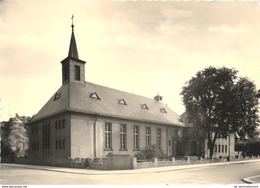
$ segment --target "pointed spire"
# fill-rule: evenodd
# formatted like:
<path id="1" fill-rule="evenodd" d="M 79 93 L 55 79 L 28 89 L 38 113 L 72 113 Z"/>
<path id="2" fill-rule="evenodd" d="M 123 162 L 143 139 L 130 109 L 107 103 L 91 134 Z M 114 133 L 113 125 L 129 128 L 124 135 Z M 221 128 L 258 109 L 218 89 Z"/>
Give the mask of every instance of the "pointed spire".
<path id="1" fill-rule="evenodd" d="M 70 43 L 68 57 L 72 57 L 78 59 L 79 59 L 77 48 L 76 42 L 74 34 L 74 26 L 73 21 L 74 15 L 72 15 L 72 23 L 71 28 L 72 26 L 72 31 Z"/>

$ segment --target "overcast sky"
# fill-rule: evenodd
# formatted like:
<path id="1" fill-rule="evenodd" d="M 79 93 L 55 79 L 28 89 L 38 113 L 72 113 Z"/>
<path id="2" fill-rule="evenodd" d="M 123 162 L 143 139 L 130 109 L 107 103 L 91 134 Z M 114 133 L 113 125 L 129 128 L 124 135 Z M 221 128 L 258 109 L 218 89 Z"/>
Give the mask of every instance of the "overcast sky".
<path id="1" fill-rule="evenodd" d="M 246 76 L 255 83 L 260 90 L 260 6 L 257 1 L 223 2 L 167 1 L 161 2 L 135 1 L 131 2 L 113 1 L 64 1 L 30 0 L 24 1 L 0 0 L 0 95 L 1 101 L 0 121 L 7 120 L 16 113 L 29 116 L 36 114 L 61 85 L 61 61 L 67 57 L 71 33 L 71 15 L 74 14 L 75 35 L 80 59 L 86 61 L 86 81 L 152 98 L 159 93 L 170 108 L 179 114 L 184 113 L 184 107 L 182 103 L 180 93 L 185 83 L 199 71 L 211 66 L 234 68 L 239 71 L 239 76 Z"/>

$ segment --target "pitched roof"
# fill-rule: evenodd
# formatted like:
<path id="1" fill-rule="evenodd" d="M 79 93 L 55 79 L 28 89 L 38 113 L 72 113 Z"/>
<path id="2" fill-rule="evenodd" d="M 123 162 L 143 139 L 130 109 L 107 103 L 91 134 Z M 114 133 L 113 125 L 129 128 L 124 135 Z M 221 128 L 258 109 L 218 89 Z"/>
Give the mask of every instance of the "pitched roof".
<path id="1" fill-rule="evenodd" d="M 71 25 L 73 26 L 72 29 L 70 44 L 69 48 L 68 57 L 72 57 L 78 59 L 79 59 L 77 47 L 75 37 L 73 27 L 75 26 Z"/>
<path id="2" fill-rule="evenodd" d="M 127 119 L 148 122 L 170 125 L 179 126 L 184 126 L 179 120 L 179 115 L 173 111 L 164 104 L 153 99 L 110 88 L 88 82 L 85 82 L 85 85 L 81 84 L 73 83 L 66 84 L 60 87 L 58 90 L 51 98 L 35 116 L 31 122 L 32 122 L 57 114 L 66 111 L 71 111 L 104 116 Z M 145 105 L 148 108 L 144 108 Z"/>

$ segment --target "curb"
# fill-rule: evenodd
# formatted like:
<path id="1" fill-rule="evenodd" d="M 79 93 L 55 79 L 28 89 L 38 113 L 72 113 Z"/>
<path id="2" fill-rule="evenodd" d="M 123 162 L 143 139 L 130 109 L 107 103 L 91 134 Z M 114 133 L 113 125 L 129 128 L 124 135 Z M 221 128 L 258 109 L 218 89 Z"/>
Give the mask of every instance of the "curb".
<path id="1" fill-rule="evenodd" d="M 260 175 L 256 175 L 258 176 L 254 176 L 241 179 L 243 182 L 250 184 L 259 184 L 260 182 L 253 181 L 252 179 L 254 178 L 258 178 L 259 177 L 260 179 Z"/>
<path id="2" fill-rule="evenodd" d="M 95 170 L 67 168 L 60 167 L 44 166 L 25 165 L 21 164 L 12 164 L 4 163 L 6 164 L 1 163 L 1 166 L 13 167 L 31 169 L 49 171 L 78 174 L 85 175 L 98 175 L 119 174 L 134 174 L 132 173 L 139 174 L 160 173 L 162 172 L 177 171 L 181 170 L 197 168 L 202 167 L 207 167 L 216 166 L 229 165 L 248 162 L 255 162 L 259 160 L 251 160 L 249 161 L 242 161 L 218 163 L 206 163 L 202 164 L 184 165 L 173 166 L 165 167 L 147 168 L 128 170 L 111 170 L 105 171 Z M 260 175 L 256 176 L 242 179 L 244 182 L 252 184 L 253 183 L 257 183 L 259 182 L 254 182 L 250 179 L 260 176 Z"/>

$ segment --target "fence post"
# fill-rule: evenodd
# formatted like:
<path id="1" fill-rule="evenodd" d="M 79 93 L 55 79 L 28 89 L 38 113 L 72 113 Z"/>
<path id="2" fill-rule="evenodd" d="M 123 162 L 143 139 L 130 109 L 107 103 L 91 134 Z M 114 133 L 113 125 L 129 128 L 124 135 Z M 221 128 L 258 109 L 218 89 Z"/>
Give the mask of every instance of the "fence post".
<path id="1" fill-rule="evenodd" d="M 136 169 L 137 165 L 137 159 L 138 158 L 134 157 L 132 159 L 132 168 L 135 169 Z"/>
<path id="2" fill-rule="evenodd" d="M 158 158 L 156 156 L 153 160 L 154 162 L 154 166 L 157 167 L 158 165 Z"/>
<path id="3" fill-rule="evenodd" d="M 190 156 L 187 156 L 187 163 L 190 163 L 191 159 L 190 161 Z"/>
<path id="4" fill-rule="evenodd" d="M 175 157 L 172 157 L 172 166 L 175 162 Z"/>

